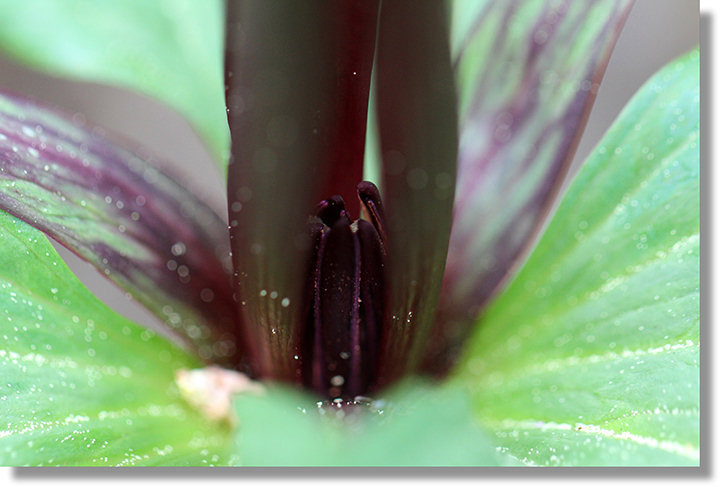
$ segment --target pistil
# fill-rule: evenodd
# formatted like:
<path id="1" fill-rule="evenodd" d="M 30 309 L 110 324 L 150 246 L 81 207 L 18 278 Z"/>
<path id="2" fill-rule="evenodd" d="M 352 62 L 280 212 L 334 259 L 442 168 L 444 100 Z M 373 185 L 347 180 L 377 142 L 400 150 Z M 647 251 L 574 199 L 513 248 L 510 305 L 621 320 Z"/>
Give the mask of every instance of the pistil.
<path id="1" fill-rule="evenodd" d="M 315 220 L 310 224 L 314 245 L 308 282 L 307 327 L 304 336 L 304 384 L 318 393 L 329 398 L 351 399 L 367 392 L 372 386 L 376 376 L 384 305 L 384 284 L 385 250 L 381 236 L 384 235 L 382 209 L 377 188 L 371 183 L 363 182 L 358 187 L 361 204 L 373 223 L 359 219 L 353 222 L 341 196 L 334 196 L 321 202 L 318 206 Z"/>

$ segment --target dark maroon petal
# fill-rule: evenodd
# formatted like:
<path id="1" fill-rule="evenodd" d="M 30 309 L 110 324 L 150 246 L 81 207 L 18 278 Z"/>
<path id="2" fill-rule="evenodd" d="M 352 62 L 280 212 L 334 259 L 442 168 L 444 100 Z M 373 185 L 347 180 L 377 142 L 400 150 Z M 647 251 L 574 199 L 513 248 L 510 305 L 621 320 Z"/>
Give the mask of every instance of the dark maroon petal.
<path id="1" fill-rule="evenodd" d="M 526 250 L 549 208 L 572 158 L 610 55 L 632 2 L 611 0 L 540 2 L 509 0 L 491 3 L 475 10 L 474 18 L 456 17 L 456 24 L 466 27 L 455 33 L 454 50 L 462 110 L 458 175 L 453 226 L 437 321 L 426 353 L 425 370 L 440 374 L 449 367 L 482 308 L 497 291 Z"/>
<path id="2" fill-rule="evenodd" d="M 329 45 L 325 45 L 327 70 L 335 76 L 333 91 L 325 94 L 332 102 L 322 150 L 322 159 L 328 171 L 324 176 L 323 197 L 336 193 L 344 197 L 349 214 L 358 215 L 359 209 L 356 194 L 356 184 L 362 179 L 370 83 L 375 46 L 379 0 L 341 0 L 329 2 L 325 1 L 320 3 L 329 19 Z"/>
<path id="3" fill-rule="evenodd" d="M 241 313 L 249 325 L 246 330 L 254 365 L 262 376 L 297 381 L 300 371 L 296 356 L 302 320 L 302 289 L 311 245 L 305 227 L 318 202 L 334 194 L 343 195 L 353 208 L 357 208 L 355 185 L 361 179 L 368 93 L 377 19 L 377 1 L 355 0 L 326 2 L 318 0 L 250 1 L 228 1 L 226 66 L 227 100 L 232 140 L 232 157 L 229 169 L 228 196 L 237 295 L 241 297 Z"/>
<path id="4" fill-rule="evenodd" d="M 389 302 L 385 318 L 385 333 L 380 365 L 380 386 L 389 383 L 417 365 L 426 339 L 432 325 L 445 262 L 450 228 L 457 155 L 457 119 L 453 76 L 450 61 L 445 3 L 432 0 L 413 1 L 391 0 L 382 3 L 377 52 L 377 93 L 378 121 L 382 159 L 382 181 L 386 220 L 388 267 Z"/>
<path id="5" fill-rule="evenodd" d="M 228 266 L 229 254 L 226 226 L 216 214 L 187 190 L 147 162 L 149 158 L 126 149 L 102 135 L 102 131 L 75 123 L 70 116 L 41 106 L 35 102 L 0 93 L 0 207 L 43 231 L 95 266 L 107 277 L 129 293 L 196 348 L 202 358 L 228 364 L 237 364 L 234 331 L 234 311 Z"/>

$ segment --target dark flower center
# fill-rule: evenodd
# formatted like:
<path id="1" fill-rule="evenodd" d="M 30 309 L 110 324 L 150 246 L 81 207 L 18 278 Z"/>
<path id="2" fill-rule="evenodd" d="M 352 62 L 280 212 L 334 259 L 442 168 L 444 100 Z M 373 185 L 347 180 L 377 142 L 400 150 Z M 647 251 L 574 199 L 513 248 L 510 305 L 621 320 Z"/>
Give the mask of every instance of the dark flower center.
<path id="1" fill-rule="evenodd" d="M 386 253 L 384 244 L 383 211 L 378 189 L 372 183 L 363 182 L 358 185 L 358 193 L 367 221 L 360 219 L 352 221 L 341 196 L 334 196 L 321 202 L 310 226 L 314 244 L 307 286 L 307 325 L 303 342 L 303 379 L 306 385 L 325 397 L 349 399 L 365 393 L 372 388 L 376 376 L 385 302 L 385 282 L 384 273 Z"/>

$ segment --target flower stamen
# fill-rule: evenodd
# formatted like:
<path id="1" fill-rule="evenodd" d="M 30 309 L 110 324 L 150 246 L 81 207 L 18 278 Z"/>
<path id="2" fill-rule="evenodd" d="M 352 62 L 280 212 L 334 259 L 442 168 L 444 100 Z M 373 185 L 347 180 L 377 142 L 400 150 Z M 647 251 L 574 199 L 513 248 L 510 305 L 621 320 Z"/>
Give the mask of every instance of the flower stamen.
<path id="1" fill-rule="evenodd" d="M 376 373 L 384 307 L 384 281 L 385 249 L 383 244 L 382 207 L 377 189 L 371 182 L 358 185 L 358 193 L 364 207 L 373 222 L 358 219 L 353 223 L 340 195 L 321 201 L 316 212 L 317 218 L 311 224 L 314 246 L 309 275 L 307 327 L 304 336 L 304 384 L 318 393 L 331 398 L 350 398 L 366 393 L 373 383 Z"/>

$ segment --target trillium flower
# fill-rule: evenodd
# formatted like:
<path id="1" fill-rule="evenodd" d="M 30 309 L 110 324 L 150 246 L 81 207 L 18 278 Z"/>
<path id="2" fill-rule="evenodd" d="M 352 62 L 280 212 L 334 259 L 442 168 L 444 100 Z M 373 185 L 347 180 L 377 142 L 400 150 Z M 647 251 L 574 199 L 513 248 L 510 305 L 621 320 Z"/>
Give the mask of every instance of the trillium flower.
<path id="1" fill-rule="evenodd" d="M 588 3 L 347 1 L 339 2 L 231 2 L 131 4 L 89 8 L 90 15 L 116 15 L 144 36 L 161 35 L 159 57 L 115 43 L 95 52 L 92 37 L 106 34 L 89 28 L 87 45 L 74 46 L 67 71 L 113 80 L 155 96 L 181 111 L 197 128 L 224 170 L 225 128 L 229 125 L 231 140 L 227 170 L 227 220 L 181 184 L 144 152 L 73 116 L 12 93 L 0 91 L 0 326 L 5 344 L 0 348 L 1 399 L 6 413 L 0 426 L 0 459 L 3 464 L 146 465 L 310 464 L 315 465 L 698 464 L 698 52 L 691 52 L 663 69 L 639 91 L 585 164 L 527 259 L 527 255 L 567 171 L 604 70 L 632 2 L 601 0 Z M 73 277 L 40 230 L 87 261 L 163 321 L 162 335 L 124 319 L 101 304 Z M 8 49 L 31 61 L 32 35 L 2 28 Z M 9 9 L 6 22 L 43 24 L 31 7 Z M 140 74 L 117 68 L 112 58 L 131 54 Z M 218 97 L 223 53 L 227 115 Z M 203 35 L 223 31 L 226 39 L 211 42 Z M 50 54 L 39 63 L 52 66 L 59 58 Z"/>

